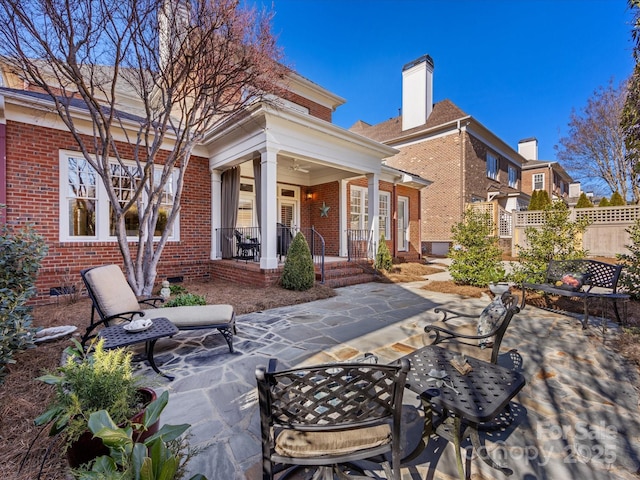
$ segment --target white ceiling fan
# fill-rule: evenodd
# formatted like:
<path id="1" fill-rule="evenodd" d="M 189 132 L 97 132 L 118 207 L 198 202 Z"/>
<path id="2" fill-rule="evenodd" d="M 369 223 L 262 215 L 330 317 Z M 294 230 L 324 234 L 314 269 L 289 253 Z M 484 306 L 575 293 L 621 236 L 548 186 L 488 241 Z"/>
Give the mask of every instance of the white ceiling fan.
<path id="1" fill-rule="evenodd" d="M 291 170 L 303 173 L 309 173 L 308 165 L 302 165 L 297 162 L 298 161 L 294 159 L 292 163 Z"/>

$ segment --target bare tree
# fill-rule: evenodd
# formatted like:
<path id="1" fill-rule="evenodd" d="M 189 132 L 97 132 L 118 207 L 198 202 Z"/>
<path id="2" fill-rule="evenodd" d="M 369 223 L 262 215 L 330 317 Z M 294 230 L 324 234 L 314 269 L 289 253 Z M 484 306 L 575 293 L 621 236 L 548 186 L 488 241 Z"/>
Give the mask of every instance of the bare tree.
<path id="1" fill-rule="evenodd" d="M 50 97 L 57 113 L 73 136 L 84 158 L 100 178 L 108 193 L 114 230 L 124 262 L 126 276 L 137 294 L 150 294 L 156 277 L 156 267 L 180 209 L 187 168 L 194 148 L 209 130 L 268 94 L 278 93 L 283 76 L 279 50 L 271 30 L 271 13 L 241 6 L 240 0 L 0 0 L 0 55 L 12 72 Z M 78 115 L 78 106 L 91 117 L 91 133 L 83 132 Z M 125 220 L 137 230 L 138 242 L 130 249 Z M 167 182 L 175 182 L 175 191 L 167 192 Z M 170 209 L 166 208 L 167 195 L 172 195 Z M 133 169 L 127 161 L 135 162 Z"/>
<path id="2" fill-rule="evenodd" d="M 612 191 L 617 191 L 625 198 L 637 202 L 640 198 L 640 190 L 636 181 L 633 166 L 626 154 L 625 137 L 620 123 L 627 93 L 625 81 L 616 88 L 611 80 L 607 88 L 599 87 L 580 112 L 572 111 L 570 118 L 568 135 L 560 139 L 560 146 L 556 146 L 558 158 L 563 164 L 577 179 L 586 180 L 596 186 L 606 186 Z"/>
<path id="3" fill-rule="evenodd" d="M 632 166 L 634 177 L 634 181 L 637 186 L 640 182 L 640 0 L 628 0 L 629 7 L 633 13 L 632 32 L 632 39 L 634 43 L 633 55 L 636 63 L 627 87 L 628 87 L 626 100 L 621 119 L 621 127 L 625 136 L 625 141 L 627 160 Z"/>

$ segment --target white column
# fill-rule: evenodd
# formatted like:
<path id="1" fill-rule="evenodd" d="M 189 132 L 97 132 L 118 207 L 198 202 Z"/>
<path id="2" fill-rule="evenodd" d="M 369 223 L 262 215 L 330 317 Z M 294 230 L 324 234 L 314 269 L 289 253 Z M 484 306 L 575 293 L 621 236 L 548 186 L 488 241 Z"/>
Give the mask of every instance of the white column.
<path id="1" fill-rule="evenodd" d="M 347 229 L 349 228 L 348 217 L 350 210 L 350 199 L 347 194 L 348 180 L 342 179 L 339 184 L 339 203 L 340 207 L 339 218 L 339 226 L 340 230 L 339 235 L 340 240 L 339 255 L 342 257 L 348 257 Z"/>
<path id="2" fill-rule="evenodd" d="M 261 152 L 261 201 L 260 224 L 261 230 L 260 265 L 261 269 L 274 269 L 278 267 L 277 250 L 277 151 L 272 149 L 267 149 Z"/>
<path id="3" fill-rule="evenodd" d="M 221 193 L 221 174 L 218 170 L 210 169 L 211 181 L 211 247 L 210 258 L 213 260 L 221 259 L 221 245 L 219 245 L 219 236 L 216 230 L 221 228 L 221 206 L 222 202 Z"/>
<path id="4" fill-rule="evenodd" d="M 374 258 L 376 253 L 375 249 L 379 243 L 379 174 L 367 174 L 368 184 L 368 229 L 371 234 L 371 242 L 374 249 L 372 253 Z"/>

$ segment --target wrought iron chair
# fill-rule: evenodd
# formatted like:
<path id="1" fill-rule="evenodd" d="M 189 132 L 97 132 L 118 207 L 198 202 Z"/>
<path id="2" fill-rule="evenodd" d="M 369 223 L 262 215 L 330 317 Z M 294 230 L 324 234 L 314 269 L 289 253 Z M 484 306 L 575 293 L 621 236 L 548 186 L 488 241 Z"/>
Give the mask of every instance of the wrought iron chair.
<path id="1" fill-rule="evenodd" d="M 143 317 L 151 319 L 165 317 L 180 330 L 216 329 L 223 335 L 231 353 L 233 353 L 233 336 L 236 332 L 235 313 L 233 306 L 224 304 L 196 306 L 185 306 L 162 308 L 147 308 L 158 307 L 165 300 L 161 297 L 136 297 L 120 268 L 116 265 L 106 265 L 87 269 L 81 271 L 81 276 L 92 301 L 91 321 L 82 339 L 82 345 L 95 336 L 95 329 L 100 326 L 108 326 Z M 142 311 L 141 306 L 148 306 Z"/>
<path id="2" fill-rule="evenodd" d="M 363 473 L 353 462 L 367 459 L 381 463 L 388 479 L 400 480 L 400 431 L 402 395 L 410 365 L 406 359 L 399 365 L 380 365 L 373 363 L 340 363 L 303 367 L 275 372 L 275 361 L 271 360 L 267 369 L 260 367 L 256 368 L 261 423 L 263 480 L 272 480 L 275 474 L 287 470 L 280 480 L 301 466 L 317 467 L 314 478 L 328 480 L 336 473 L 341 478 L 351 478 L 343 470 Z M 385 456 L 391 453 L 391 465 Z"/>
<path id="3" fill-rule="evenodd" d="M 236 241 L 236 259 L 247 260 L 255 260 L 259 253 L 260 248 L 260 244 L 257 238 L 244 238 L 241 232 L 235 229 L 234 234 Z"/>
<path id="4" fill-rule="evenodd" d="M 504 292 L 500 298 L 501 302 L 504 307 L 502 314 L 487 333 L 478 335 L 478 323 L 484 313 L 477 317 L 473 317 L 452 310 L 435 308 L 434 312 L 443 314 L 442 320 L 427 325 L 424 329 L 432 345 L 440 344 L 447 349 L 492 363 L 497 363 L 502 340 L 513 316 L 519 312 L 519 297 L 508 292 Z M 453 319 L 463 321 L 455 323 L 446 323 Z"/>

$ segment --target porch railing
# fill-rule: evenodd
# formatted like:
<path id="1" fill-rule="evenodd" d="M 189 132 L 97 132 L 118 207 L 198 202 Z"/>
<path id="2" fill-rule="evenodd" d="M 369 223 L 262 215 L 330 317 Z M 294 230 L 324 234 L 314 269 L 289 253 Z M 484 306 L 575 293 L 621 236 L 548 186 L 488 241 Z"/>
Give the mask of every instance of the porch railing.
<path id="1" fill-rule="evenodd" d="M 226 259 L 233 259 L 231 258 L 246 260 L 259 261 L 260 257 L 261 233 L 259 227 L 239 227 L 237 228 L 221 228 L 216 230 L 220 247 L 221 258 Z"/>
<path id="2" fill-rule="evenodd" d="M 320 283 L 325 284 L 325 241 L 323 236 L 312 226 L 311 227 L 297 229 L 302 232 L 306 239 L 310 249 L 314 264 L 320 270 Z"/>
<path id="3" fill-rule="evenodd" d="M 348 261 L 367 259 L 367 260 L 375 258 L 375 246 L 372 241 L 372 236 L 370 230 L 359 230 L 347 229 L 347 245 Z"/>
<path id="4" fill-rule="evenodd" d="M 259 227 L 240 227 L 236 228 L 222 228 L 216 229 L 221 259 L 238 259 L 259 262 L 261 255 L 261 232 Z M 295 233 L 300 230 L 305 237 L 310 249 L 314 264 L 320 272 L 320 283 L 325 283 L 325 241 L 321 234 L 312 226 L 306 228 L 288 227 L 280 222 L 277 226 L 277 254 L 280 261 L 286 256 Z"/>

